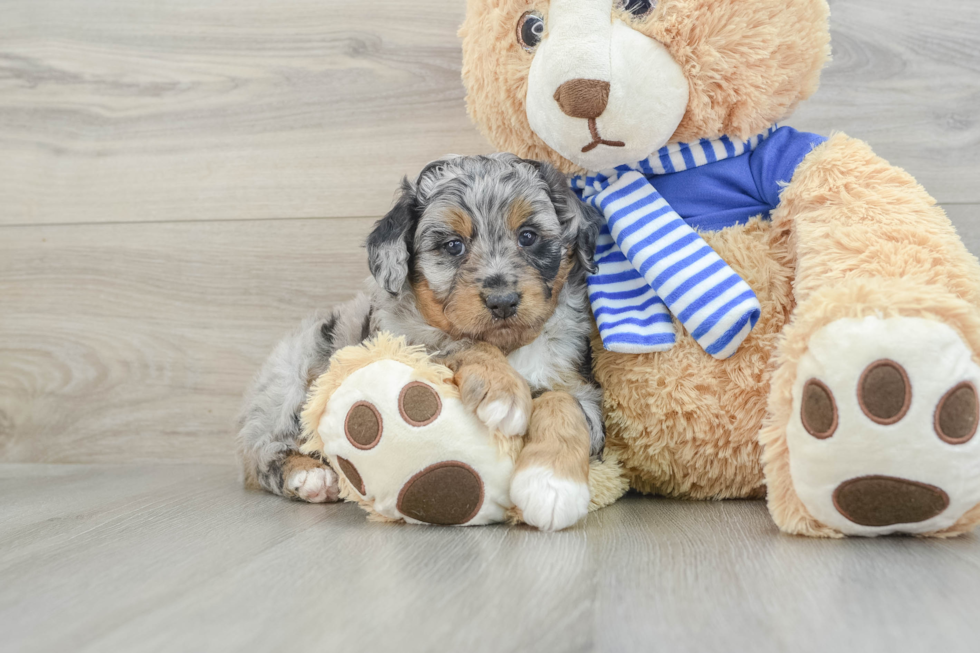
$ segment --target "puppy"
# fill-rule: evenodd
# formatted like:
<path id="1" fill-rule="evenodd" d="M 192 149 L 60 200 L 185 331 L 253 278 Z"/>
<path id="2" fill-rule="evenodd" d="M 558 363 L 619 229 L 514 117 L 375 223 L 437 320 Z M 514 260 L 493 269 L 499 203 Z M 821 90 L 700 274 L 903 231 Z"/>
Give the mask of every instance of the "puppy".
<path id="1" fill-rule="evenodd" d="M 601 451 L 604 440 L 600 390 L 592 380 L 590 338 L 592 329 L 585 278 L 590 269 L 602 215 L 573 196 L 562 174 L 547 165 L 506 154 L 472 157 L 450 157 L 427 165 L 414 184 L 405 179 L 393 209 L 376 224 L 367 241 L 370 271 L 369 290 L 325 317 L 313 317 L 278 345 L 247 395 L 238 442 L 246 485 L 311 502 L 336 501 L 338 494 L 336 473 L 320 461 L 299 454 L 300 414 L 310 383 L 327 370 L 331 355 L 341 347 L 357 344 L 381 329 L 406 337 L 410 344 L 420 344 L 454 372 L 464 404 L 491 428 L 513 437 L 526 436 L 526 443 L 517 463 L 510 493 L 527 523 L 550 531 L 572 525 L 588 512 L 588 459 Z"/>

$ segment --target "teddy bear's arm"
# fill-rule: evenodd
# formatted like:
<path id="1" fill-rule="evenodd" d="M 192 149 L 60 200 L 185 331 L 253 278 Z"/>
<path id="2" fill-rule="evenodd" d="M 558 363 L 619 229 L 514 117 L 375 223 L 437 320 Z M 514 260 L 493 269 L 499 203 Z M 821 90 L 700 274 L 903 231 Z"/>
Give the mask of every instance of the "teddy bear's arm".
<path id="1" fill-rule="evenodd" d="M 851 518 L 841 521 L 841 511 L 852 516 L 886 504 L 869 492 L 846 505 L 818 489 L 838 486 L 837 472 L 854 477 L 881 474 L 911 487 L 904 479 L 917 479 L 934 489 L 913 492 L 937 502 L 944 487 L 956 523 L 900 516 L 927 529 L 957 532 L 980 518 L 972 498 L 977 481 L 958 482 L 956 473 L 970 449 L 943 441 L 940 421 L 948 394 L 980 377 L 974 362 L 980 349 L 980 266 L 964 245 L 942 209 L 909 174 L 876 156 L 867 144 L 838 134 L 809 154 L 782 195 L 782 202 L 773 214 L 774 238 L 785 239 L 790 265 L 795 266 L 795 310 L 776 351 L 767 421 L 760 435 L 771 511 L 782 530 L 806 535 L 877 534 L 890 527 L 857 526 Z M 820 420 L 820 398 L 832 409 L 833 420 Z M 888 455 L 883 457 L 878 430 L 888 431 Z M 823 389 L 802 394 L 804 382 Z"/>
<path id="2" fill-rule="evenodd" d="M 875 155 L 867 143 L 839 134 L 815 149 L 802 163 L 781 197 L 781 204 L 773 214 L 774 226 L 788 235 L 796 266 L 795 296 L 798 304 L 804 304 L 822 290 L 843 284 L 876 283 L 886 279 L 896 283 L 902 280 L 917 287 L 932 286 L 943 290 L 974 307 L 980 305 L 980 270 L 942 209 L 909 174 Z M 899 297 L 896 290 L 887 295 L 867 300 L 889 309 Z"/>

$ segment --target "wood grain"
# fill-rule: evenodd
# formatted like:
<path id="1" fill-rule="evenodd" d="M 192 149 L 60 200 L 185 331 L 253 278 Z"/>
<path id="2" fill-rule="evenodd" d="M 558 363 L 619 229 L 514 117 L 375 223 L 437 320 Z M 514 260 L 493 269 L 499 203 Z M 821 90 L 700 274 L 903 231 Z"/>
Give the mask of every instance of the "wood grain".
<path id="1" fill-rule="evenodd" d="M 801 129 L 827 134 L 838 130 L 868 141 L 879 155 L 910 172 L 942 203 L 980 203 L 980 54 L 980 3 L 961 0 L 936 0 L 928 3 L 915 0 L 831 0 L 833 61 L 823 75 L 821 88 L 812 99 L 803 104 L 789 123 Z"/>
<path id="2" fill-rule="evenodd" d="M 465 116 L 456 30 L 465 6 L 460 0 L 350 2 L 339 0 L 174 0 L 163 4 L 122 0 L 0 0 L 0 224 L 372 216 L 387 209 L 397 179 L 445 152 L 476 153 L 490 149 Z M 869 140 L 883 156 L 913 172 L 941 202 L 980 203 L 980 4 L 963 0 L 832 0 L 835 58 L 817 95 L 789 123 L 826 134 L 837 129 Z"/>
<path id="3" fill-rule="evenodd" d="M 72 0 L 0 1 L 0 201 L 0 223 L 63 223 L 67 222 L 371 216 L 386 211 L 398 179 L 446 152 L 471 153 L 490 150 L 466 118 L 460 77 L 461 57 L 456 34 L 464 3 L 452 0 L 350 2 L 338 0 L 178 0 L 162 3 L 98 0 L 81 4 Z"/>
<path id="4" fill-rule="evenodd" d="M 944 208 L 948 216 L 957 230 L 960 237 L 971 252 L 976 256 L 980 256 L 980 204 L 966 205 L 945 205 Z"/>
<path id="5" fill-rule="evenodd" d="M 372 219 L 340 219 L 149 224 L 0 227 L 0 460 L 58 462 L 187 461 L 230 462 L 234 419 L 245 387 L 275 343 L 304 316 L 352 297 L 368 274 L 363 244 Z"/>
<path id="6" fill-rule="evenodd" d="M 974 536 L 948 541 L 887 538 L 876 540 L 819 541 L 778 535 L 762 502 L 683 502 L 628 496 L 570 531 L 550 535 L 521 527 L 431 528 L 368 523 L 355 505 L 307 505 L 240 489 L 230 468 L 217 466 L 108 466 L 0 465 L 0 626 L 7 651 L 345 651 L 541 651 L 572 652 L 834 651 L 891 652 L 908 650 L 975 651 L 980 630 L 973 611 L 980 597 L 980 539 Z"/>

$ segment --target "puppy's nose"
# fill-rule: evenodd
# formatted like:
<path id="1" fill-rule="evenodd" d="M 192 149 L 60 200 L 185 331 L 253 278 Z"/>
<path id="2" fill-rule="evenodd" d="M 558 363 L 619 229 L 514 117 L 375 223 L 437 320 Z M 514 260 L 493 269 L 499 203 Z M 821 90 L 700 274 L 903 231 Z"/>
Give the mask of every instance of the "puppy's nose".
<path id="1" fill-rule="evenodd" d="M 508 318 L 516 314 L 521 298 L 520 294 L 515 291 L 510 293 L 500 293 L 492 294 L 486 297 L 485 302 L 487 307 L 495 317 L 502 319 Z"/>
<path id="2" fill-rule="evenodd" d="M 554 98 L 564 113 L 569 116 L 575 118 L 593 119 L 599 117 L 604 111 L 607 106 L 611 83 L 599 80 L 578 78 L 563 83 L 554 94 Z"/>

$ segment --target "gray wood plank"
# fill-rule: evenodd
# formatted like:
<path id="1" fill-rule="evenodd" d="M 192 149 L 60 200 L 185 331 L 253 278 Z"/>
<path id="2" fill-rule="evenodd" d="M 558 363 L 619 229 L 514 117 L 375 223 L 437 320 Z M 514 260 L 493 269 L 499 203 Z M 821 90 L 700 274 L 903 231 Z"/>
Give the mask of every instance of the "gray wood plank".
<path id="1" fill-rule="evenodd" d="M 456 30 L 465 8 L 458 0 L 347 2 L 339 0 L 244 0 L 231 7 L 217 0 L 135 3 L 122 0 L 0 0 L 0 224 L 114 221 L 373 216 L 387 209 L 397 179 L 445 152 L 474 153 L 490 149 L 465 116 Z M 884 157 L 912 171 L 941 202 L 980 202 L 976 181 L 980 166 L 980 4 L 963 0 L 861 0 L 832 0 L 835 59 L 818 94 L 789 123 L 825 134 L 838 129 L 869 140 Z"/>
<path id="2" fill-rule="evenodd" d="M 965 205 L 945 205 L 944 208 L 948 216 L 956 228 L 961 238 L 971 252 L 976 256 L 980 256 L 980 204 L 969 204 Z"/>
<path id="3" fill-rule="evenodd" d="M 712 650 L 889 652 L 907 650 L 973 651 L 980 631 L 973 609 L 980 598 L 980 540 L 975 536 L 946 541 L 888 538 L 877 540 L 820 541 L 778 535 L 761 502 L 684 502 L 629 496 L 568 532 L 547 535 L 524 527 L 434 528 L 371 524 L 354 505 L 306 505 L 240 489 L 230 467 L 193 465 L 149 466 L 1 465 L 0 474 L 0 622 L 6 650 L 253 651 L 312 650 L 419 651 L 708 651 Z"/>
<path id="4" fill-rule="evenodd" d="M 914 0 L 831 0 L 834 60 L 824 74 L 820 91 L 800 108 L 788 124 L 826 135 L 838 130 L 868 141 L 881 156 L 912 173 L 940 203 L 975 203 L 980 201 L 980 188 L 975 181 L 980 177 L 980 116 L 980 3 L 963 0 L 936 0 L 928 3 Z"/>
<path id="5" fill-rule="evenodd" d="M 234 422 L 242 392 L 276 342 L 305 316 L 351 298 L 368 275 L 363 243 L 373 221 L 369 219 L 304 220 L 20 227 L 0 229 L 0 461 L 79 462 L 170 461 L 222 462 L 230 460 Z"/>
<path id="6" fill-rule="evenodd" d="M 230 4 L 220 0 L 177 0 L 162 3 L 97 0 L 81 4 L 72 0 L 0 0 L 0 207 L 0 223 L 61 223 L 65 222 L 370 216 L 385 212 L 401 176 L 448 152 L 471 153 L 490 150 L 465 116 L 457 29 L 464 5 L 454 0 L 347 2 L 339 0 L 244 0 Z"/>

